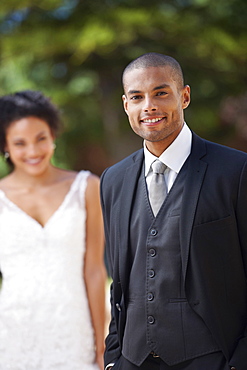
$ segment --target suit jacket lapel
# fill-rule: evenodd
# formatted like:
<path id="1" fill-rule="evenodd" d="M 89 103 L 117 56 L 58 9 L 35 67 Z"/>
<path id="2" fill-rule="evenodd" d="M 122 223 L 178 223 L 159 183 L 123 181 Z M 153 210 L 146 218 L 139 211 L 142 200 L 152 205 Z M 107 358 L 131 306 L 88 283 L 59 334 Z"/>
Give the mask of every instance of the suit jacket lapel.
<path id="1" fill-rule="evenodd" d="M 140 149 L 133 158 L 133 164 L 128 167 L 125 172 L 122 189 L 120 196 L 120 214 L 121 216 L 118 221 L 119 223 L 120 246 L 119 259 L 119 267 L 120 279 L 123 286 L 127 283 L 127 278 L 128 274 L 126 270 L 128 263 L 127 257 L 128 257 L 129 232 L 131 209 L 133 198 L 135 193 L 135 189 L 138 179 L 140 175 L 143 162 L 143 149 Z"/>
<path id="2" fill-rule="evenodd" d="M 192 148 L 191 153 L 189 158 L 188 169 L 184 191 L 182 208 L 181 213 L 180 241 L 181 247 L 182 265 L 184 281 L 185 279 L 188 261 L 190 242 L 194 219 L 200 191 L 203 181 L 207 167 L 207 163 L 202 161 L 201 159 L 206 153 L 206 149 L 205 142 L 200 138 L 197 135 L 193 134 L 192 144 Z"/>

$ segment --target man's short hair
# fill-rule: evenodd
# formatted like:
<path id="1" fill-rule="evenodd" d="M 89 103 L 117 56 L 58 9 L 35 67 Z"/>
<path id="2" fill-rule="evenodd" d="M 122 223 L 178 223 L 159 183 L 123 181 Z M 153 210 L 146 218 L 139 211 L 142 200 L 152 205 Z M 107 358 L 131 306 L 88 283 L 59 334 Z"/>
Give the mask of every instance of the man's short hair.
<path id="1" fill-rule="evenodd" d="M 183 88 L 184 86 L 184 82 L 183 73 L 180 64 L 174 58 L 167 55 L 165 55 L 153 52 L 151 52 L 142 55 L 130 62 L 123 71 L 122 78 L 123 87 L 125 86 L 125 82 L 124 82 L 126 74 L 132 70 L 134 69 L 138 69 L 152 67 L 165 67 L 169 66 L 171 68 L 171 72 L 173 80 L 176 81 L 178 88 Z"/>

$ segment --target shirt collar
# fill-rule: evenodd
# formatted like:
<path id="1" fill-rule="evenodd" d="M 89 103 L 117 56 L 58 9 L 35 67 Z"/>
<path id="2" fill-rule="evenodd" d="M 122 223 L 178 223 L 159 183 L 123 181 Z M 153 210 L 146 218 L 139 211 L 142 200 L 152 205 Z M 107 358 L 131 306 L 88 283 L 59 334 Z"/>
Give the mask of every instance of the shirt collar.
<path id="1" fill-rule="evenodd" d="M 168 167 L 175 172 L 178 173 L 189 155 L 191 150 L 192 134 L 189 128 L 185 122 L 183 127 L 179 134 L 176 138 L 166 150 L 160 155 L 159 159 Z M 145 168 L 145 177 L 149 173 L 150 167 L 153 162 L 158 158 L 151 153 L 150 153 L 147 148 L 144 140 L 144 146 Z"/>

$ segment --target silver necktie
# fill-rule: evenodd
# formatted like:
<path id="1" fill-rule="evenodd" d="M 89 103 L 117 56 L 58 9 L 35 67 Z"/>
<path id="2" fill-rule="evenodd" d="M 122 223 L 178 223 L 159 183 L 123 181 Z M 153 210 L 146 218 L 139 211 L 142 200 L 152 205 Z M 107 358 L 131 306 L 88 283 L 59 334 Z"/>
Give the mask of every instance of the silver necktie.
<path id="1" fill-rule="evenodd" d="M 149 198 L 152 209 L 155 216 L 156 216 L 167 194 L 166 185 L 164 176 L 164 172 L 166 168 L 166 165 L 161 162 L 162 161 L 156 160 L 151 165 L 153 172 L 152 178 L 150 183 L 149 194 Z"/>

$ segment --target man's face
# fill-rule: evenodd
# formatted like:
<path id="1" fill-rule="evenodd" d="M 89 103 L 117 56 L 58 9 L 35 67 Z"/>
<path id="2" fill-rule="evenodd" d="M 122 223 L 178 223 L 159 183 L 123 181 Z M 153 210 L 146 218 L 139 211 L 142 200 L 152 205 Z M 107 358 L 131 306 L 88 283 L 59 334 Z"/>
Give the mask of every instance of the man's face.
<path id="1" fill-rule="evenodd" d="M 174 80 L 171 68 L 169 66 L 165 67 L 151 67 L 131 70 L 125 74 L 124 85 L 125 95 L 123 95 L 123 102 L 125 111 L 128 116 L 130 124 L 134 132 L 145 140 L 148 149 L 155 155 L 160 155 L 172 142 L 177 136 L 182 128 L 184 120 L 183 110 L 189 105 L 190 99 L 190 90 L 189 86 L 182 87 Z"/>

